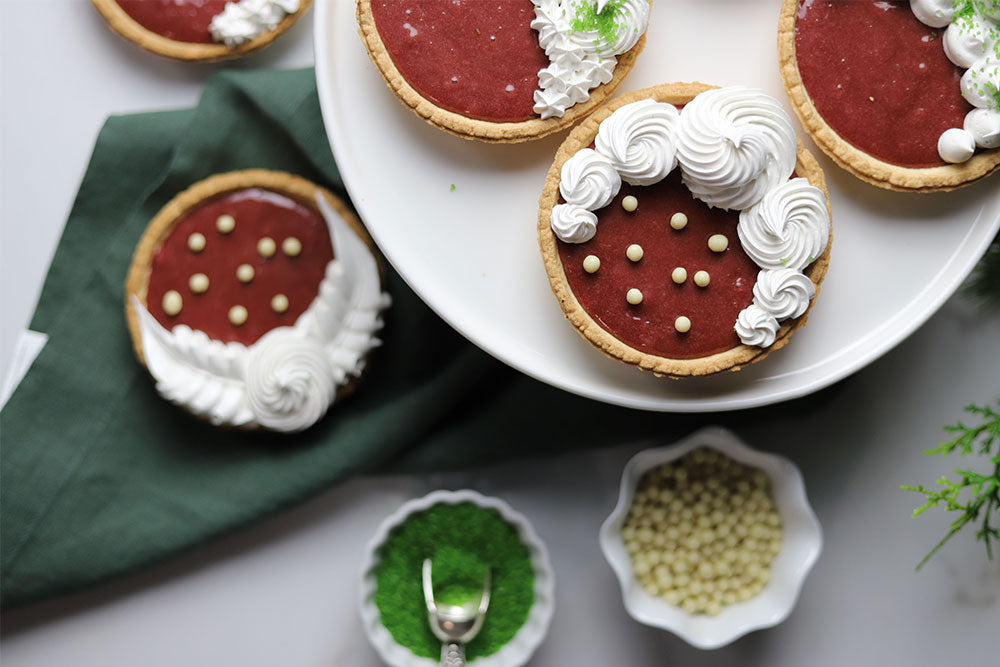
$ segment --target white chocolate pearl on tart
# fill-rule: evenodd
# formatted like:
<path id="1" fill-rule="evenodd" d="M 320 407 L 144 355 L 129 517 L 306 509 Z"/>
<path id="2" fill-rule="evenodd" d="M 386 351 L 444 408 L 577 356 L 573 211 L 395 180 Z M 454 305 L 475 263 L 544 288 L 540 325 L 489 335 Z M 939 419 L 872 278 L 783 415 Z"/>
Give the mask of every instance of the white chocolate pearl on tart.
<path id="1" fill-rule="evenodd" d="M 674 325 L 676 330 L 681 333 L 685 333 L 689 331 L 691 327 L 691 321 L 688 317 L 684 316 L 680 316 L 675 319 Z"/>
<path id="2" fill-rule="evenodd" d="M 230 323 L 236 326 L 240 326 L 246 322 L 248 318 L 248 311 L 243 305 L 234 305 L 229 310 L 227 315 Z"/>
<path id="3" fill-rule="evenodd" d="M 249 283 L 255 278 L 255 271 L 252 265 L 244 263 L 238 266 L 236 270 L 236 276 L 238 281 L 242 283 Z"/>
<path id="4" fill-rule="evenodd" d="M 634 305 L 640 305 L 643 299 L 643 294 L 639 289 L 635 288 L 630 288 L 626 294 L 626 300 L 629 304 Z"/>
<path id="5" fill-rule="evenodd" d="M 258 242 L 257 247 L 257 251 L 260 256 L 266 258 L 272 257 L 275 253 L 277 248 L 275 241 L 269 237 L 262 237 Z"/>
<path id="6" fill-rule="evenodd" d="M 685 268 L 681 267 L 677 267 L 673 269 L 671 274 L 671 278 L 674 283 L 680 284 L 684 283 L 687 279 L 687 272 Z"/>
<path id="7" fill-rule="evenodd" d="M 192 292 L 196 294 L 201 294 L 207 291 L 209 287 L 209 279 L 205 273 L 196 273 L 189 277 L 189 287 Z"/>
<path id="8" fill-rule="evenodd" d="M 630 244 L 626 250 L 626 255 L 629 260 L 633 262 L 638 262 L 643 258 L 644 254 L 643 248 L 638 244 Z"/>
<path id="9" fill-rule="evenodd" d="M 270 306 L 275 313 L 283 313 L 287 311 L 289 306 L 289 301 L 287 296 L 283 294 L 277 294 L 271 299 Z"/>
<path id="10" fill-rule="evenodd" d="M 292 237 L 287 237 L 282 243 L 282 250 L 285 255 L 291 257 L 298 256 L 302 250 L 302 245 L 298 238 Z"/>
<path id="11" fill-rule="evenodd" d="M 187 241 L 187 246 L 192 252 L 199 253 L 204 250 L 207 242 L 205 236 L 197 232 L 189 234 Z"/>
<path id="12" fill-rule="evenodd" d="M 713 234 L 708 240 L 708 246 L 711 251 L 718 253 L 725 251 L 728 247 L 728 238 L 721 234 Z"/>
<path id="13" fill-rule="evenodd" d="M 169 290 L 164 293 L 162 300 L 162 306 L 165 313 L 169 316 L 176 316 L 182 310 L 183 304 L 183 300 L 181 294 L 175 290 Z"/>
<path id="14" fill-rule="evenodd" d="M 223 214 L 218 217 L 215 224 L 217 231 L 222 234 L 230 234 L 235 228 L 236 222 L 234 216 L 227 214 Z"/>
<path id="15" fill-rule="evenodd" d="M 672 229 L 676 230 L 680 230 L 686 227 L 688 220 L 687 216 L 684 213 L 678 212 L 672 215 L 670 219 L 670 225 Z"/>
<path id="16" fill-rule="evenodd" d="M 638 201 L 636 197 L 632 195 L 628 195 L 622 199 L 621 204 L 624 210 L 628 212 L 634 212 L 638 207 Z"/>
<path id="17" fill-rule="evenodd" d="M 591 274 L 595 273 L 599 270 L 601 263 L 599 258 L 595 255 L 589 255 L 584 258 L 582 265 L 586 272 Z"/>
<path id="18" fill-rule="evenodd" d="M 698 270 L 694 275 L 693 279 L 695 284 L 700 287 L 706 287 L 710 282 L 710 276 L 708 272 L 704 270 Z"/>

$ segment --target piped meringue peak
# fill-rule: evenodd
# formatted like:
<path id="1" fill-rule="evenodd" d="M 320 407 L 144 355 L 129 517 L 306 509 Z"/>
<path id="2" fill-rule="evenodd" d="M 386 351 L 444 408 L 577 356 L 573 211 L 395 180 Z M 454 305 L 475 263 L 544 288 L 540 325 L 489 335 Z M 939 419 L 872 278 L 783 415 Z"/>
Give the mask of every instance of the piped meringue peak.
<path id="1" fill-rule="evenodd" d="M 911 9 L 916 18 L 926 25 L 936 28 L 946 28 L 942 41 L 945 53 L 954 65 L 967 70 L 960 81 L 962 96 L 975 108 L 967 114 L 963 128 L 948 128 L 939 138 L 938 149 L 941 159 L 950 163 L 963 163 L 973 156 L 976 147 L 991 149 L 1000 147 L 1000 0 L 910 0 Z"/>
<path id="2" fill-rule="evenodd" d="M 613 202 L 623 181 L 632 185 L 654 185 L 679 166 L 690 194 L 712 207 L 741 211 L 736 231 L 744 251 L 760 267 L 752 303 L 740 313 L 734 328 L 745 345 L 767 347 L 774 342 L 782 320 L 801 317 L 817 291 L 804 270 L 825 252 L 830 234 L 830 221 L 825 193 L 804 178 L 792 178 L 797 163 L 798 143 L 789 116 L 777 101 L 761 91 L 741 86 L 704 91 L 679 110 L 673 105 L 646 99 L 621 106 L 601 122 L 593 146 L 576 151 L 561 167 L 560 191 L 564 201 L 551 209 L 550 224 L 557 238 L 566 243 L 584 243 L 595 237 L 598 221 L 595 211 Z"/>
<path id="3" fill-rule="evenodd" d="M 539 89 L 534 92 L 535 105 L 533 110 L 543 118 L 562 117 L 568 108 L 589 99 L 591 90 L 612 80 L 618 56 L 632 49 L 646 31 L 650 9 L 649 0 L 533 0 L 536 18 L 530 24 L 538 32 L 539 44 L 549 58 L 550 65 L 539 71 Z"/>

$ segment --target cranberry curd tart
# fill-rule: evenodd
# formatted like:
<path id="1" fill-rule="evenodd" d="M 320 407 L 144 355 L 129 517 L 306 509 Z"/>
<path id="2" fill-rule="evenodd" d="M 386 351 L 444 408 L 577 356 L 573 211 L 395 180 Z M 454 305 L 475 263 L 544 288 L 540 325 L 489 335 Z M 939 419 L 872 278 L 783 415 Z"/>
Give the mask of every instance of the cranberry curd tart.
<path id="1" fill-rule="evenodd" d="M 163 397 L 213 424 L 239 428 L 292 432 L 306 429 L 322 417 L 334 401 L 350 392 L 366 366 L 367 354 L 380 343 L 376 336 L 382 325 L 381 313 L 391 301 L 382 290 L 380 267 L 364 229 L 346 206 L 328 191 L 298 177 L 280 172 L 252 170 L 216 175 L 195 184 L 172 199 L 150 222 L 136 249 L 126 282 L 126 318 L 135 351 Z"/>
<path id="2" fill-rule="evenodd" d="M 783 0 L 779 28 L 778 45 L 782 80 L 796 114 L 817 145 L 845 170 L 875 186 L 899 191 L 926 192 L 951 190 L 986 177 L 1000 168 L 1000 0 Z"/>
<path id="3" fill-rule="evenodd" d="M 570 126 L 608 98 L 627 75 L 643 47 L 650 11 L 650 0 L 356 0 L 359 31 L 371 59 L 395 95 L 420 118 L 438 128 L 461 137 L 495 143 L 514 143 L 538 138 Z"/>
<path id="4" fill-rule="evenodd" d="M 790 118 L 778 101 L 755 89 L 674 83 L 629 93 L 612 100 L 573 130 L 558 151 L 540 198 L 538 238 L 550 285 L 565 316 L 588 342 L 610 357 L 660 375 L 680 378 L 740 369 L 785 345 L 794 332 L 804 325 L 828 266 L 832 233 L 825 181 L 817 162 L 798 142 Z"/>
<path id="5" fill-rule="evenodd" d="M 115 32 L 151 52 L 179 60 L 207 62 L 241 57 L 265 47 L 285 31 L 308 10 L 313 0 L 91 0 Z"/>

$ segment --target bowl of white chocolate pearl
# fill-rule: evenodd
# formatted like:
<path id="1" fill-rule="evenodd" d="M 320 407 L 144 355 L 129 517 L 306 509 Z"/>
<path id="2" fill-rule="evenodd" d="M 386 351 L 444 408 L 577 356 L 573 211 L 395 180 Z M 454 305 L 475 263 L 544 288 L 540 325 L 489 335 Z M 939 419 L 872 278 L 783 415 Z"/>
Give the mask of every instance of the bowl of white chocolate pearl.
<path id="1" fill-rule="evenodd" d="M 634 456 L 624 468 L 617 506 L 601 527 L 600 547 L 620 582 L 626 611 L 637 621 L 670 631 L 702 650 L 718 648 L 751 631 L 776 625 L 790 614 L 805 578 L 823 548 L 820 526 L 807 501 L 802 476 L 796 466 L 785 458 L 751 449 L 730 432 L 720 427 L 707 427 L 673 445 L 645 450 Z"/>

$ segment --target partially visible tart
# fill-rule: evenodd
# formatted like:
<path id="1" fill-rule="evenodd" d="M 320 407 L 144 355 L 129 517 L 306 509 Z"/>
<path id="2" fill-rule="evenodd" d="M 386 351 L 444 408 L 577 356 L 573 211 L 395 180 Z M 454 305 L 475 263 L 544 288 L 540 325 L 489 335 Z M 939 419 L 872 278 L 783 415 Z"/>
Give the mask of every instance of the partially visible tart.
<path id="1" fill-rule="evenodd" d="M 645 30 L 650 9 L 649 0 L 491 0 L 357 0 L 358 30 L 373 63 L 396 96 L 419 117 L 435 127 L 464 138 L 493 143 L 514 143 L 538 138 L 570 126 L 608 98 L 628 74 L 645 43 Z"/>
<path id="2" fill-rule="evenodd" d="M 611 101 L 574 129 L 556 154 L 539 202 L 538 239 L 550 286 L 566 318 L 587 341 L 608 356 L 659 375 L 681 378 L 739 369 L 782 347 L 805 322 L 828 266 L 832 233 L 824 176 L 814 158 L 797 142 L 790 119 L 776 100 L 752 89 L 675 83 L 625 94 Z"/>
<path id="3" fill-rule="evenodd" d="M 965 40 L 976 43 L 980 35 L 958 36 L 968 23 L 959 19 L 983 6 L 982 0 L 861 0 L 846 2 L 825 0 L 783 0 L 778 33 L 779 60 L 783 82 L 797 116 L 815 143 L 841 167 L 862 180 L 882 188 L 910 192 L 948 191 L 982 179 L 1000 168 L 1000 97 L 996 91 L 1000 64 L 990 60 L 997 48 L 997 34 L 977 43 L 983 63 L 957 53 L 953 45 Z M 969 88 L 993 88 L 992 101 Z M 968 130 L 981 124 L 985 115 L 992 128 Z"/>
<path id="4" fill-rule="evenodd" d="M 126 282 L 126 317 L 136 355 L 147 368 L 164 398 L 215 424 L 247 429 L 302 431 L 323 416 L 334 401 L 352 391 L 366 364 L 368 353 L 379 344 L 380 314 L 390 301 L 382 291 L 380 268 L 367 234 L 345 205 L 323 188 L 288 173 L 250 170 L 216 175 L 195 184 L 172 199 L 151 221 L 136 249 Z"/>
<path id="5" fill-rule="evenodd" d="M 311 0 L 93 0 L 93 4 L 116 33 L 151 52 L 178 60 L 202 62 L 218 61 L 245 56 L 268 45 L 284 32 L 308 10 Z"/>

